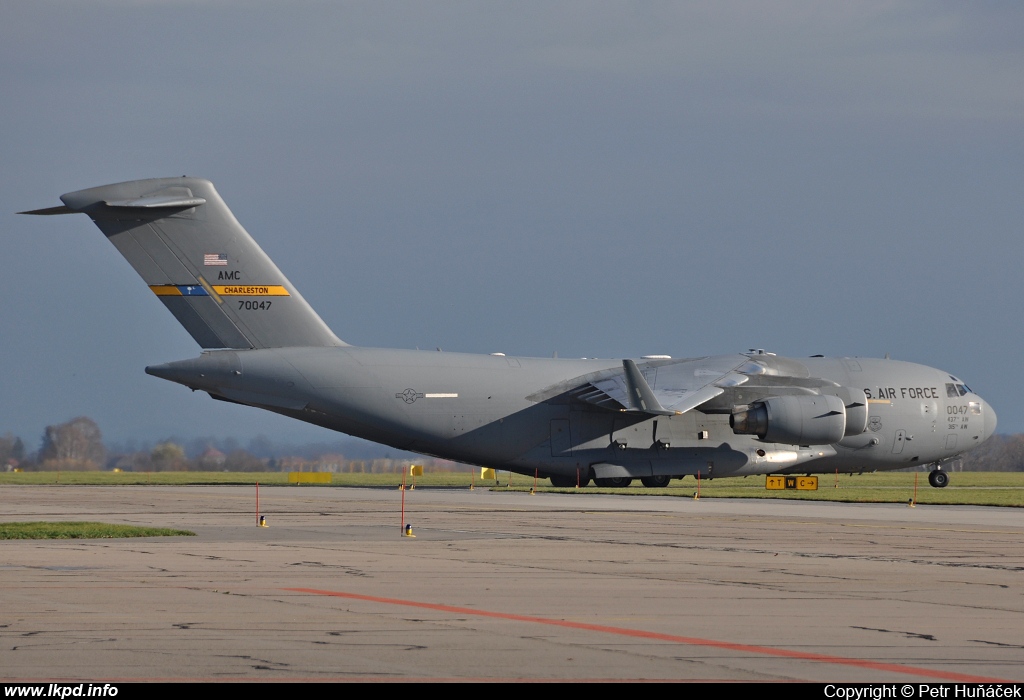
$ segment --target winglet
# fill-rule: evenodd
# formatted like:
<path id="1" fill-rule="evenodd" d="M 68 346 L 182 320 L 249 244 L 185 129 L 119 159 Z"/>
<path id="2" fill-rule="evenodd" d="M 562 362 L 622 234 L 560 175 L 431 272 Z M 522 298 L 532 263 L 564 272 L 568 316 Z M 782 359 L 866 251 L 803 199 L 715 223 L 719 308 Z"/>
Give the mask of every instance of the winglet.
<path id="1" fill-rule="evenodd" d="M 660 403 L 652 390 L 633 360 L 624 359 L 623 364 L 625 380 L 627 385 L 627 394 L 631 411 L 640 412 L 657 415 L 675 415 L 675 411 L 666 410 Z"/>

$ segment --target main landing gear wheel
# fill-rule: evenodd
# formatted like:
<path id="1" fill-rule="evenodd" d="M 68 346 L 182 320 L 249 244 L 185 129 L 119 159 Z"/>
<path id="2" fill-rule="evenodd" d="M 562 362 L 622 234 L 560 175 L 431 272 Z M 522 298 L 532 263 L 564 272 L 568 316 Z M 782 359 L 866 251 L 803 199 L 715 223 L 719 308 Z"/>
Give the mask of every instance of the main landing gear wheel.
<path id="1" fill-rule="evenodd" d="M 622 488 L 627 487 L 632 483 L 632 479 L 628 477 L 610 477 L 612 478 L 595 479 L 595 484 L 600 487 L 605 487 Z"/>
<path id="2" fill-rule="evenodd" d="M 643 486 L 650 488 L 659 488 L 668 486 L 672 476 L 664 475 L 655 475 L 657 476 L 643 477 L 641 479 Z"/>
<path id="3" fill-rule="evenodd" d="M 552 486 L 562 488 L 571 488 L 576 486 L 576 477 L 556 476 L 550 476 L 549 478 Z"/>
<path id="4" fill-rule="evenodd" d="M 947 486 L 949 482 L 949 477 L 947 473 L 940 470 L 935 470 L 929 473 L 928 478 L 929 483 L 932 487 L 939 488 L 943 488 Z"/>

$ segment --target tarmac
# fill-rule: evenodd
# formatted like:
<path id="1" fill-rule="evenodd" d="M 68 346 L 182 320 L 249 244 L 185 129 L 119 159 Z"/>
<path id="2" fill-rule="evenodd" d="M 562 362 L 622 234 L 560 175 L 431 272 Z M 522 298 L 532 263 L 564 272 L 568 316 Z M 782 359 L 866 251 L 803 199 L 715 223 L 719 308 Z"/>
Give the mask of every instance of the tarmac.
<path id="1" fill-rule="evenodd" d="M 0 488 L 0 521 L 85 520 L 189 529 L 196 537 L 0 542 L 0 680 L 19 681 L 751 681 L 927 683 L 1024 680 L 1024 509 L 826 503 L 581 494 L 530 494 L 499 489 L 372 489 L 299 486 L 260 489 L 260 506 L 269 527 L 257 527 L 254 487 L 130 487 L 8 486 Z M 416 537 L 401 536 L 407 523 Z"/>

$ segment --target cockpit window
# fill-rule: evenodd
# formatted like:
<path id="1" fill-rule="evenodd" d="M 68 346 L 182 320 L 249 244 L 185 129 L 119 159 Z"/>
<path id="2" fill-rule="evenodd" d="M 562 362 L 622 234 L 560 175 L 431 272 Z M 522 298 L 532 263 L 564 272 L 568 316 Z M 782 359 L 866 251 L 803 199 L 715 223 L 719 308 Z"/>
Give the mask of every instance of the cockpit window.
<path id="1" fill-rule="evenodd" d="M 958 384 L 946 383 L 947 398 L 956 398 L 964 396 L 972 391 L 965 384 Z"/>

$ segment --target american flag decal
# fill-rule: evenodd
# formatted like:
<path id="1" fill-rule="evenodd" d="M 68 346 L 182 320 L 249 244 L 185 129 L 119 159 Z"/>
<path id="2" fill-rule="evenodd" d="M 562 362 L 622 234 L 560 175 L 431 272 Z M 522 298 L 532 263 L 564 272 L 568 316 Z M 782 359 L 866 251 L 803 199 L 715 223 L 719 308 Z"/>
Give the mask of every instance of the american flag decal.
<path id="1" fill-rule="evenodd" d="M 228 266 L 227 254 L 220 253 L 222 254 L 204 254 L 204 258 L 203 262 L 204 266 Z"/>

